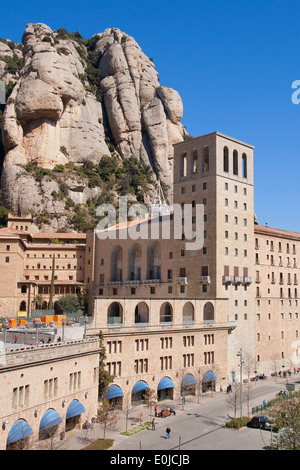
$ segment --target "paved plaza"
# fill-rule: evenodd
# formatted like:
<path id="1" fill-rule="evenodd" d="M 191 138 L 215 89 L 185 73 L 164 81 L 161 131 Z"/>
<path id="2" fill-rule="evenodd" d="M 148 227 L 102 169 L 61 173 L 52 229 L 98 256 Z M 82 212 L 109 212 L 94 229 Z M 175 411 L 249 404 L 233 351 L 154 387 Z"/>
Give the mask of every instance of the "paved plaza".
<path id="1" fill-rule="evenodd" d="M 263 450 L 269 447 L 274 436 L 270 431 L 249 428 L 245 427 L 240 430 L 236 430 L 225 428 L 225 424 L 232 412 L 229 402 L 229 396 L 224 392 L 216 392 L 203 395 L 199 398 L 191 396 L 187 398 L 184 407 L 180 401 L 164 401 L 158 404 L 158 410 L 171 406 L 176 410 L 176 414 L 165 418 L 155 418 L 155 431 L 150 427 L 131 436 L 125 436 L 119 433 L 126 430 L 126 419 L 123 413 L 119 411 L 117 424 L 115 429 L 106 429 L 106 437 L 113 439 L 114 443 L 110 451 L 115 452 L 144 450 L 161 452 L 166 451 L 221 450 Z M 250 403 L 243 405 L 243 415 L 247 416 L 249 408 L 252 417 L 252 407 L 262 405 L 264 400 L 268 401 L 276 396 L 286 385 L 286 379 L 272 378 L 251 384 Z M 78 450 L 83 448 L 91 442 L 103 436 L 103 427 L 96 423 L 93 429 L 87 431 L 81 430 L 68 435 L 61 445 L 60 450 Z M 142 405 L 135 408 L 129 416 L 128 429 L 140 424 L 140 414 L 142 414 L 142 422 L 151 421 L 154 416 L 149 416 L 149 410 Z M 289 382 L 295 382 L 295 389 L 299 391 L 300 374 L 296 374 L 289 378 Z M 165 430 L 168 425 L 171 429 L 171 437 L 167 440 Z M 262 414 L 269 415 L 268 411 Z"/>

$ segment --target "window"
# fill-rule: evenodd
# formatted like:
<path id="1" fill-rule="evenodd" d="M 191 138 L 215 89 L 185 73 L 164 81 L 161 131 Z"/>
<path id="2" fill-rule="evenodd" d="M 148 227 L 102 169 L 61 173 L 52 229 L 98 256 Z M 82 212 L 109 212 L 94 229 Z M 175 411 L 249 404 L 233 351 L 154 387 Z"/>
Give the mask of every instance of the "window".
<path id="1" fill-rule="evenodd" d="M 223 171 L 225 172 L 229 172 L 229 158 L 228 147 L 225 146 L 223 150 Z"/>
<path id="2" fill-rule="evenodd" d="M 234 175 L 238 175 L 238 153 L 235 149 L 233 152 L 233 173 Z"/>
<path id="3" fill-rule="evenodd" d="M 185 153 L 183 153 L 181 157 L 181 163 L 180 176 L 183 177 L 187 176 L 187 154 Z"/>
<path id="4" fill-rule="evenodd" d="M 44 398 L 47 399 L 54 397 L 57 395 L 57 391 L 58 379 L 56 376 L 56 378 L 52 378 L 44 381 Z"/>
<path id="5" fill-rule="evenodd" d="M 204 172 L 209 170 L 209 148 L 207 145 L 205 148 L 204 146 L 203 153 L 202 170 Z"/>
<path id="6" fill-rule="evenodd" d="M 24 406 L 28 406 L 29 404 L 29 385 L 24 386 L 18 387 L 13 389 L 12 406 L 15 409 L 23 408 Z"/>
<path id="7" fill-rule="evenodd" d="M 198 157 L 197 150 L 194 150 L 193 153 L 193 163 L 192 172 L 193 174 L 197 173 L 197 169 Z"/>
<path id="8" fill-rule="evenodd" d="M 247 155 L 244 153 L 243 152 L 242 159 L 242 176 L 243 178 L 247 178 Z"/>

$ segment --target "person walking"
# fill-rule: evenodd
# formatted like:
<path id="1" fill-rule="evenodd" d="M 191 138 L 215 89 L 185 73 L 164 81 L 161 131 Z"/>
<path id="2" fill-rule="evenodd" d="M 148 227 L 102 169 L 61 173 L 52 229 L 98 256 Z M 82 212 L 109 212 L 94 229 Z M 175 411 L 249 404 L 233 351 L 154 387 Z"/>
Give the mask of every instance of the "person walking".
<path id="1" fill-rule="evenodd" d="M 166 439 L 170 438 L 170 434 L 171 430 L 168 426 L 166 429 Z"/>
<path id="2" fill-rule="evenodd" d="M 153 417 L 152 422 L 152 430 L 155 430 L 155 421 Z"/>

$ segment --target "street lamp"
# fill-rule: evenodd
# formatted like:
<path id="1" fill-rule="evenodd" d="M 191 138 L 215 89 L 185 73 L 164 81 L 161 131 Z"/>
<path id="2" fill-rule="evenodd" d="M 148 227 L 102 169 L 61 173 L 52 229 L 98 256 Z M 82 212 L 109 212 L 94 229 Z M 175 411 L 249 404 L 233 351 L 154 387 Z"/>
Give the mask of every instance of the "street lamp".
<path id="1" fill-rule="evenodd" d="M 6 350 L 7 334 L 7 330 L 9 323 L 8 319 L 6 317 L 4 320 L 4 326 L 3 324 L 4 332 L 4 347 Z"/>
<path id="2" fill-rule="evenodd" d="M 241 419 L 242 421 L 243 413 L 243 409 L 242 411 L 243 403 L 243 381 L 242 376 L 243 378 L 242 368 L 243 362 L 244 364 L 242 353 L 242 348 L 240 348 L 240 350 L 237 354 L 240 358 L 240 366 L 239 364 L 240 370 L 240 398 L 241 406 L 240 404 L 241 415 Z"/>
<path id="3" fill-rule="evenodd" d="M 85 315 L 84 318 L 84 339 L 86 339 L 87 335 L 86 337 L 87 327 L 88 322 L 87 315 Z"/>
<path id="4" fill-rule="evenodd" d="M 36 325 L 36 337 L 35 344 L 36 342 L 36 347 L 38 347 L 38 323 L 37 321 L 35 327 Z"/>

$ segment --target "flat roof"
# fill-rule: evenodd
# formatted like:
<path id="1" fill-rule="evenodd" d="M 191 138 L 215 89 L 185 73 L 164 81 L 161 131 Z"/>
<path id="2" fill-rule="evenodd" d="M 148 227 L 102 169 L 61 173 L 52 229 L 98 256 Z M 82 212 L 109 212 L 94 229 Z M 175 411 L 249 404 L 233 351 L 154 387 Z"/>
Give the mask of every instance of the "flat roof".
<path id="1" fill-rule="evenodd" d="M 254 233 L 260 234 L 263 235 L 280 237 L 288 239 L 296 240 L 300 241 L 300 233 L 296 232 L 279 229 L 267 226 L 255 225 L 254 226 Z"/>
<path id="2" fill-rule="evenodd" d="M 237 143 L 250 148 L 252 149 L 256 148 L 254 146 L 242 141 L 224 134 L 217 131 L 210 133 L 195 137 L 173 144 L 173 146 L 177 146 L 182 145 L 195 140 L 204 138 L 210 136 L 214 136 L 212 135 L 218 136 Z"/>

